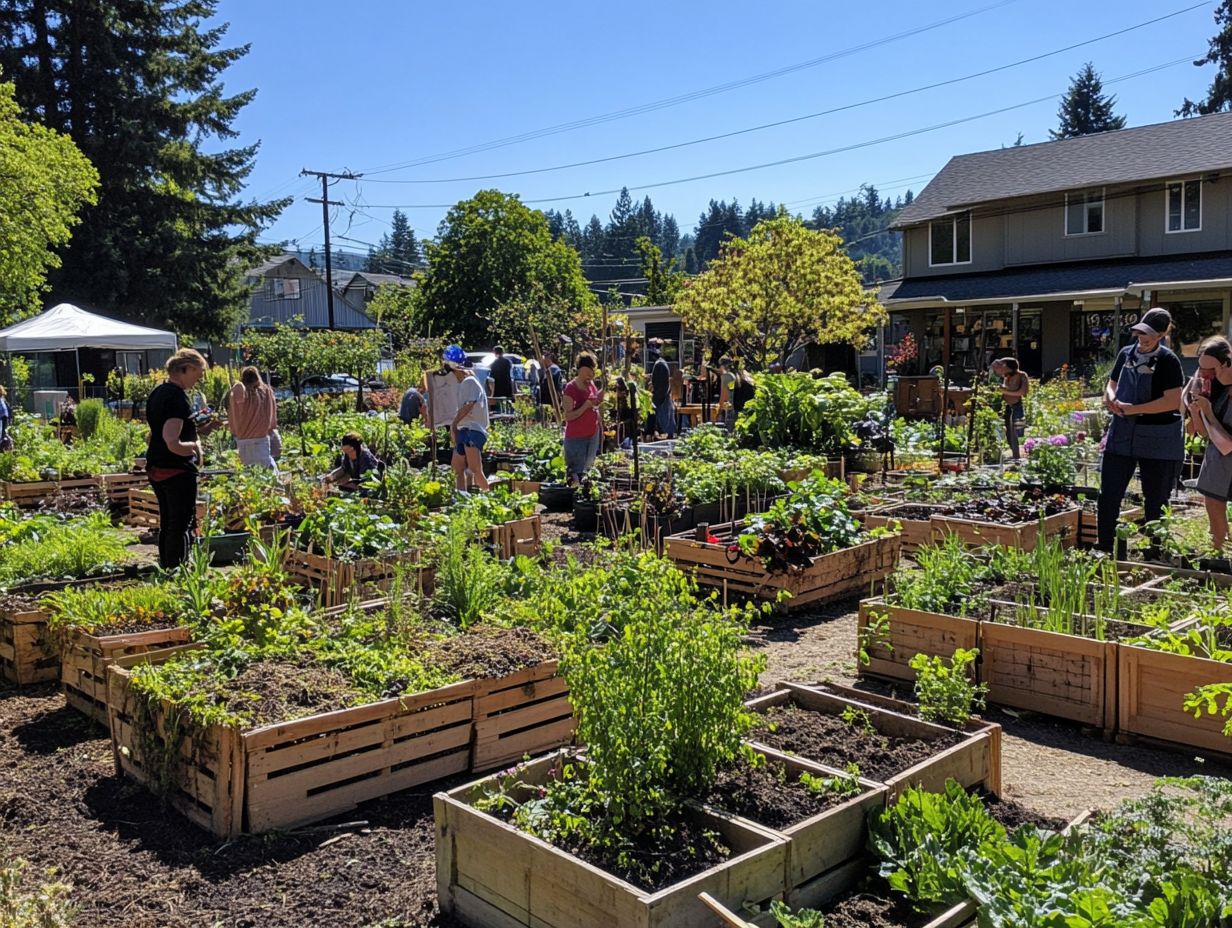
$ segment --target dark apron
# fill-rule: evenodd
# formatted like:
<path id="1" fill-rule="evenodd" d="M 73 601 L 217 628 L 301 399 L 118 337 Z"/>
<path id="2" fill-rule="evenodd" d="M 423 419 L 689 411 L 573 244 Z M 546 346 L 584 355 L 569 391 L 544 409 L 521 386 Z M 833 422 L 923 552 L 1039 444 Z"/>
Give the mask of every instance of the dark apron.
<path id="1" fill-rule="evenodd" d="M 1179 417 L 1173 424 L 1144 424 L 1140 422 L 1141 416 L 1117 416 L 1113 415 L 1109 426 L 1106 450 L 1114 454 L 1139 459 L 1184 461 L 1184 443 L 1182 422 Z M 1132 354 L 1119 373 L 1115 398 L 1129 405 L 1141 405 L 1151 401 L 1154 369 L 1140 371 L 1131 366 Z"/>

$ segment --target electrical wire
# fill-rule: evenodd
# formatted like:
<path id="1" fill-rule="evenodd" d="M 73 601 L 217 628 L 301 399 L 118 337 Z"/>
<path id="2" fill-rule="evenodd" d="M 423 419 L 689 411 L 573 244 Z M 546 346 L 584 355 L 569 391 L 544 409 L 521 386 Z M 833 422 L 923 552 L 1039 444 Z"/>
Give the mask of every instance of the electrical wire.
<path id="1" fill-rule="evenodd" d="M 736 168 L 645 184 L 568 195 L 523 199 L 524 204 L 551 203 L 576 200 L 621 193 L 624 189 L 630 192 L 654 189 L 788 165 L 871 147 L 894 141 L 910 138 L 1055 100 L 1065 93 L 1054 93 L 976 114 L 834 148 Z M 1170 67 L 1192 62 L 1195 56 L 1191 55 L 1105 81 L 1105 86 L 1148 75 Z M 396 209 L 450 209 L 457 203 L 433 203 L 429 204 L 367 204 L 369 208 Z"/>
<path id="2" fill-rule="evenodd" d="M 1017 0 L 1001 0 L 993 4 L 942 19 L 929 24 L 763 73 L 640 105 L 530 131 L 400 163 L 375 167 L 359 172 L 368 175 L 391 172 L 438 162 L 507 146 L 672 107 L 811 68 L 934 30 L 1012 4 Z"/>
<path id="3" fill-rule="evenodd" d="M 970 81 L 1039 61 L 1095 43 L 1126 34 L 1209 5 L 1208 0 L 1162 16 L 1058 49 L 962 76 L 945 80 L 815 112 L 667 145 L 540 168 L 460 177 L 421 179 L 368 179 L 373 183 L 418 185 L 472 182 L 503 179 L 541 174 L 611 162 L 670 151 L 753 133 L 815 119 Z"/>

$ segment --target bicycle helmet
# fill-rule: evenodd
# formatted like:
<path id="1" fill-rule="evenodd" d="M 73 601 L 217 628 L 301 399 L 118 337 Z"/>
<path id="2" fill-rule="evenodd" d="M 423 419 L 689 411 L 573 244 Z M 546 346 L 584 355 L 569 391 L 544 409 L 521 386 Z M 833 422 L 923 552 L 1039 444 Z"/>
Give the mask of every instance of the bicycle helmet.
<path id="1" fill-rule="evenodd" d="M 461 367 L 465 365 L 466 361 L 466 355 L 463 349 L 457 345 L 450 345 L 442 352 L 442 359 L 447 365 Z"/>

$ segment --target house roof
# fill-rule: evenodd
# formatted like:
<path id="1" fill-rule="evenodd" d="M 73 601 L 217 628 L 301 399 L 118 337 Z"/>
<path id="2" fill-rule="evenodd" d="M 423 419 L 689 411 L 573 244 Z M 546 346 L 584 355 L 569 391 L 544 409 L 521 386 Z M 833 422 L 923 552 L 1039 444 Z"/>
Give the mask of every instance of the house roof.
<path id="1" fill-rule="evenodd" d="M 952 158 L 915 199 L 902 210 L 891 228 L 909 227 L 967 207 L 998 200 L 1098 186 L 1135 183 L 1232 169 L 1232 112 L 1227 112 L 1063 140 L 960 155 Z"/>
<path id="2" fill-rule="evenodd" d="M 1232 281 L 1232 250 L 1193 256 L 1068 263 L 1018 268 L 978 274 L 933 276 L 890 281 L 881 285 L 878 300 L 890 310 L 897 306 L 931 304 L 939 305 L 1038 299 L 1082 298 L 1097 295 L 1122 295 L 1132 291 L 1174 289 L 1205 282 L 1215 286 L 1228 286 Z"/>
<path id="3" fill-rule="evenodd" d="M 284 265 L 289 262 L 294 262 L 301 263 L 295 256 L 287 254 L 283 254 L 270 259 L 263 263 L 246 271 L 245 276 L 250 277 L 263 277 L 271 271 Z"/>
<path id="4" fill-rule="evenodd" d="M 415 286 L 414 278 L 400 275 L 360 271 L 355 271 L 347 278 L 345 286 L 350 286 L 357 276 L 374 285 L 393 284 L 400 286 Z"/>

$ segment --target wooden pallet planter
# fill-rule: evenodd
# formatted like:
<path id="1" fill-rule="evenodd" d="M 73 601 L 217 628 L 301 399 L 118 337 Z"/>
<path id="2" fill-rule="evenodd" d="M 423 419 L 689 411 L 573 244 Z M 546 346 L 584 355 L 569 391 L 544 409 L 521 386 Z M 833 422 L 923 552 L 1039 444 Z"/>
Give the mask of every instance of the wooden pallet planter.
<path id="1" fill-rule="evenodd" d="M 526 754 L 552 750 L 571 739 L 574 722 L 563 680 L 557 676 L 555 660 L 498 679 L 464 681 L 429 691 L 243 731 L 214 725 L 181 748 L 172 769 L 170 803 L 192 821 L 219 837 L 296 827 L 346 812 L 362 802 L 452 775 L 511 763 Z M 144 744 L 166 747 L 166 727 L 173 708 L 167 704 L 143 718 L 130 691 L 131 668 L 140 662 L 160 662 L 199 645 L 192 644 L 115 659 L 108 677 L 107 703 L 118 770 L 152 788 L 158 777 L 143 764 Z"/>
<path id="2" fill-rule="evenodd" d="M 284 565 L 289 576 L 293 581 L 316 591 L 320 606 L 329 607 L 345 604 L 354 594 L 362 596 L 377 590 L 388 590 L 399 565 L 415 565 L 418 555 L 413 553 L 354 561 L 345 561 L 297 548 L 293 544 L 287 549 Z"/>
<path id="3" fill-rule="evenodd" d="M 45 503 L 53 502 L 63 494 L 98 490 L 101 482 L 97 476 L 48 481 L 22 482 L 6 481 L 0 482 L 0 493 L 3 499 L 23 508 L 35 508 Z"/>
<path id="4" fill-rule="evenodd" d="M 687 812 L 718 833 L 733 852 L 732 859 L 657 892 L 642 890 L 496 818 L 475 809 L 471 803 L 495 784 L 499 774 L 434 796 L 438 898 L 440 907 L 468 925 L 537 928 L 595 928 L 608 925 L 623 928 L 711 928 L 715 919 L 698 895 L 703 892 L 736 910 L 746 901 L 765 902 L 784 893 L 787 842 L 780 836 L 709 808 L 691 807 Z M 557 753 L 518 768 L 519 789 L 529 790 L 546 782 L 562 755 Z"/>
<path id="5" fill-rule="evenodd" d="M 936 539 L 932 519 L 905 518 L 897 514 L 909 508 L 913 510 L 926 507 L 933 512 L 942 510 L 944 504 L 899 503 L 893 505 L 882 507 L 876 511 L 870 511 L 863 515 L 857 514 L 867 529 L 871 529 L 898 524 L 903 537 L 903 552 L 910 554 L 924 545 L 933 543 Z"/>
<path id="6" fill-rule="evenodd" d="M 858 613 L 857 669 L 858 673 L 914 682 L 917 673 L 910 667 L 910 660 L 918 653 L 950 659 L 958 648 L 970 649 L 978 647 L 979 622 L 974 619 L 908 609 L 889 603 L 884 597 L 861 600 Z M 867 664 L 861 658 L 861 651 L 868 656 Z"/>
<path id="7" fill-rule="evenodd" d="M 536 514 L 526 518 L 515 520 L 492 526 L 490 530 L 491 541 L 499 556 L 506 559 L 520 555 L 537 556 L 541 547 L 542 524 L 540 515 Z"/>
<path id="8" fill-rule="evenodd" d="M 36 607 L 0 611 L 0 679 L 22 686 L 55 680 L 59 675 L 59 653 L 54 641 L 50 640 L 47 624 L 47 613 Z"/>
<path id="9" fill-rule="evenodd" d="M 886 801 L 891 801 L 906 788 L 914 786 L 933 791 L 943 791 L 946 779 L 954 779 L 966 788 L 979 785 L 996 795 L 1000 790 L 1000 757 L 994 758 L 994 737 L 986 730 L 964 731 L 962 740 L 914 766 L 887 779 L 884 783 L 889 791 Z M 782 683 L 775 691 L 746 703 L 751 710 L 763 712 L 774 706 L 791 703 L 808 710 L 837 716 L 850 707 L 864 710 L 875 730 L 892 737 L 907 737 L 931 740 L 952 736 L 953 730 L 917 718 L 845 699 L 840 696 L 792 683 Z M 770 746 L 755 743 L 759 749 Z M 801 759 L 817 761 L 814 757 Z"/>
<path id="10" fill-rule="evenodd" d="M 191 641 L 191 631 L 186 627 L 180 626 L 133 633 L 105 635 L 92 634 L 70 628 L 60 637 L 60 680 L 68 705 L 104 726 L 108 726 L 107 689 L 107 669 L 118 659 L 187 644 Z"/>
<path id="11" fill-rule="evenodd" d="M 902 536 L 898 534 L 870 539 L 855 546 L 813 558 L 808 566 L 799 570 L 770 572 L 758 558 L 739 555 L 733 563 L 728 554 L 727 542 L 713 544 L 697 540 L 691 532 L 667 536 L 664 553 L 681 569 L 692 573 L 698 583 L 765 600 L 776 601 L 782 591 L 791 594 L 783 607 L 788 610 L 838 599 L 856 592 L 866 591 L 875 583 L 888 577 L 897 565 L 902 546 Z M 734 538 L 743 527 L 741 523 L 729 523 L 711 529 L 720 538 Z"/>
<path id="12" fill-rule="evenodd" d="M 932 516 L 935 539 L 941 540 L 948 534 L 956 534 L 964 544 L 975 546 L 996 544 L 1028 551 L 1034 550 L 1040 537 L 1049 538 L 1059 538 L 1065 547 L 1071 547 L 1077 544 L 1079 509 L 1075 508 L 1046 517 L 1042 525 L 1036 520 L 1009 525 L 971 520 L 939 515 Z"/>
<path id="13" fill-rule="evenodd" d="M 129 525 L 139 528 L 157 529 L 161 522 L 157 499 L 153 490 L 145 479 L 144 486 L 133 487 L 128 490 L 128 513 L 127 520 Z M 206 502 L 199 499 L 196 504 L 196 519 L 198 526 L 204 525 L 206 517 Z"/>
<path id="14" fill-rule="evenodd" d="M 565 679 L 559 675 L 557 661 L 549 661 L 503 677 L 475 681 L 473 750 L 470 768 L 474 772 L 482 772 L 510 765 L 529 755 L 544 753 L 571 742 L 576 725 Z"/>
<path id="15" fill-rule="evenodd" d="M 104 492 L 109 503 L 115 508 L 128 509 L 130 490 L 148 487 L 150 478 L 144 473 L 103 474 L 99 479 Z"/>
<path id="16" fill-rule="evenodd" d="M 1113 732 L 1116 726 L 1117 643 L 994 621 L 983 621 L 979 628 L 979 680 L 988 685 L 987 701 L 998 705 L 1039 712 Z"/>
<path id="17" fill-rule="evenodd" d="M 1232 755 L 1232 739 L 1222 733 L 1226 718 L 1204 714 L 1198 718 L 1183 708 L 1185 696 L 1204 685 L 1219 683 L 1232 683 L 1232 664 L 1203 658 L 1169 653 L 1127 644 L 1118 645 L 1118 727 L 1122 734 L 1142 736 L 1193 749 Z"/>
<path id="18" fill-rule="evenodd" d="M 1079 546 L 1090 548 L 1096 546 L 1098 542 L 1098 520 L 1096 511 L 1080 508 L 1079 513 L 1078 542 Z M 1140 506 L 1125 506 L 1119 511 L 1118 522 L 1137 522 L 1144 516 L 1144 509 Z"/>

